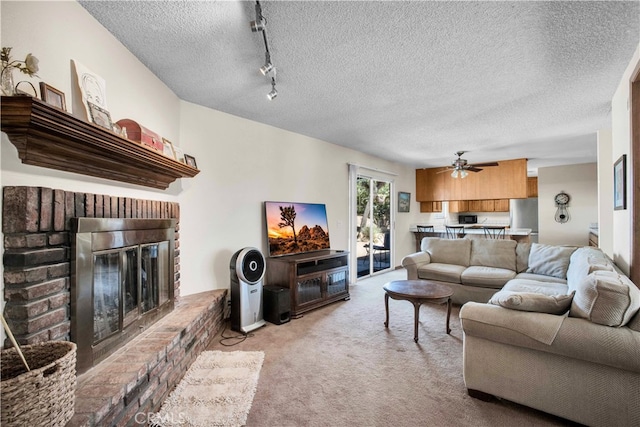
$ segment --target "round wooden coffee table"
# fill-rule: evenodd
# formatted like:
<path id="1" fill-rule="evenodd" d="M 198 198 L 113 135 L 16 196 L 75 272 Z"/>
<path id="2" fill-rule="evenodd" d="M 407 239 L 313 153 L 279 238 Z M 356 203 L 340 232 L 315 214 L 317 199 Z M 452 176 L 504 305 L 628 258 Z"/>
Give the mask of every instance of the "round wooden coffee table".
<path id="1" fill-rule="evenodd" d="M 389 322 L 389 298 L 410 301 L 414 306 L 415 313 L 414 318 L 414 342 L 418 342 L 419 309 L 422 303 L 426 303 L 447 304 L 446 333 L 450 333 L 449 323 L 451 308 L 451 297 L 453 294 L 453 289 L 442 282 L 427 280 L 396 280 L 388 283 L 383 286 L 385 293 L 385 299 L 386 319 L 384 323 L 385 327 L 388 328 Z"/>

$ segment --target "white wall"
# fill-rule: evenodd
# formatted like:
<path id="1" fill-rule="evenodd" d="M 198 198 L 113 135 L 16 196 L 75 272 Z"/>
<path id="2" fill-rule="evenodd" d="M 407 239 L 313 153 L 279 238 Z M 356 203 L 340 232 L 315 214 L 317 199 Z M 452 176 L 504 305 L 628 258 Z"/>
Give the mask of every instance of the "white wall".
<path id="1" fill-rule="evenodd" d="M 632 169 L 633 159 L 631 147 L 631 123 L 630 98 L 630 83 L 640 68 L 640 44 L 639 44 L 628 66 L 612 99 L 612 145 L 611 156 L 602 160 L 609 160 L 610 170 L 612 175 L 613 162 L 617 161 L 623 154 L 627 154 L 627 210 L 612 211 L 612 227 L 610 231 L 613 236 L 613 252 L 612 256 L 617 265 L 627 274 L 629 274 L 632 253 L 631 242 L 632 219 L 631 210 L 633 203 L 633 194 L 629 189 L 633 188 L 632 183 Z M 636 170 L 636 175 L 640 174 Z M 610 206 L 614 206 L 612 201 Z"/>
<path id="2" fill-rule="evenodd" d="M 30 52 L 40 59 L 39 78 L 66 93 L 68 107 L 72 105 L 75 83 L 70 60 L 75 59 L 106 80 L 108 105 L 113 119 L 131 118 L 171 140 L 196 158 L 200 172 L 195 178 L 178 180 L 165 191 L 37 167 L 23 165 L 18 158 L 16 149 L 2 133 L 0 181 L 4 186 L 22 185 L 39 186 L 64 190 L 178 202 L 181 208 L 180 250 L 181 254 L 181 293 L 185 295 L 229 286 L 229 260 L 235 251 L 246 246 L 256 246 L 264 251 L 266 242 L 262 201 L 273 200 L 326 203 L 332 246 L 336 249 L 348 249 L 348 198 L 347 163 L 351 162 L 397 173 L 394 179 L 395 191 L 410 192 L 415 197 L 415 168 L 396 164 L 328 143 L 181 101 L 76 2 L 4 2 L 0 4 L 2 15 L 1 46 L 11 46 L 17 58 Z M 396 214 L 396 263 L 414 249 L 413 236 L 408 230 L 419 210 L 419 205 L 412 201 L 410 213 Z"/>
<path id="3" fill-rule="evenodd" d="M 596 163 L 541 168 L 538 169 L 538 183 L 539 243 L 546 244 L 577 245 L 588 245 L 588 236 L 590 224 L 598 221 L 597 168 Z M 555 195 L 562 191 L 566 192 L 571 198 L 568 208 L 571 220 L 562 224 L 555 221 L 556 206 L 554 200 Z"/>

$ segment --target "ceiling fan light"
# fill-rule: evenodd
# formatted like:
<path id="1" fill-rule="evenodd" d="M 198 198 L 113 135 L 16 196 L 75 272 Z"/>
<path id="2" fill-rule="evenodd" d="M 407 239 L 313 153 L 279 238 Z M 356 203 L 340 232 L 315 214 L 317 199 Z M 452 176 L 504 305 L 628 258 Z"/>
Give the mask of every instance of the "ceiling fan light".
<path id="1" fill-rule="evenodd" d="M 468 172 L 464 169 L 460 171 L 460 177 L 462 178 L 466 178 L 468 176 Z"/>
<path id="2" fill-rule="evenodd" d="M 459 171 L 456 169 L 455 168 L 451 174 L 452 177 L 454 178 L 458 178 L 459 174 Z"/>

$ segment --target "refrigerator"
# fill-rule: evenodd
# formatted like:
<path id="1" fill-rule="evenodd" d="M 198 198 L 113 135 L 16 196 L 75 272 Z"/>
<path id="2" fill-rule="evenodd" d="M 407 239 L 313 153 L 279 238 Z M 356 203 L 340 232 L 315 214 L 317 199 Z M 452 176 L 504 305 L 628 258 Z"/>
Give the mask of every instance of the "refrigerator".
<path id="1" fill-rule="evenodd" d="M 514 229 L 517 228 L 529 228 L 532 230 L 530 240 L 533 243 L 538 243 L 538 237 L 539 233 L 538 224 L 538 198 L 516 199 L 510 199 L 510 227 Z"/>

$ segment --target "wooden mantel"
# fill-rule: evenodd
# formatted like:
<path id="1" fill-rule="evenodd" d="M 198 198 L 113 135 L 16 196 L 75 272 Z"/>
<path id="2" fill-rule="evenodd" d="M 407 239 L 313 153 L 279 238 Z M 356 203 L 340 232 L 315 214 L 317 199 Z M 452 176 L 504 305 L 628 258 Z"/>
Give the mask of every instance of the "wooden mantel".
<path id="1" fill-rule="evenodd" d="M 17 148 L 20 159 L 26 164 L 71 172 L 161 189 L 165 189 L 178 178 L 193 177 L 198 174 L 199 170 L 168 157 L 149 147 L 122 137 L 106 129 L 79 119 L 68 113 L 30 96 L 2 96 L 0 108 L 1 130 L 7 134 L 10 141 Z"/>

